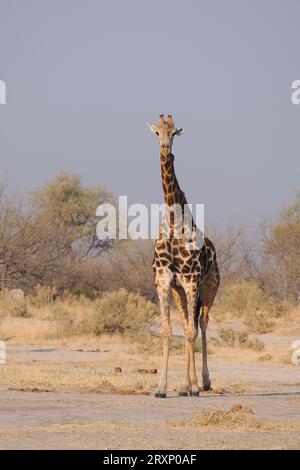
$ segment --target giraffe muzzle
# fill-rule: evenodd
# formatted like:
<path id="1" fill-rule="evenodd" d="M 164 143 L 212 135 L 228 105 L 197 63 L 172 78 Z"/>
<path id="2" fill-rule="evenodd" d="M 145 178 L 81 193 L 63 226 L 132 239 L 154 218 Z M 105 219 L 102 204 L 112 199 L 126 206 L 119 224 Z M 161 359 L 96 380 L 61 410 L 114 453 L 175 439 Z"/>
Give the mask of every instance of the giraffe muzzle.
<path id="1" fill-rule="evenodd" d="M 162 145 L 161 148 L 161 153 L 166 156 L 170 154 L 171 150 L 170 145 Z"/>

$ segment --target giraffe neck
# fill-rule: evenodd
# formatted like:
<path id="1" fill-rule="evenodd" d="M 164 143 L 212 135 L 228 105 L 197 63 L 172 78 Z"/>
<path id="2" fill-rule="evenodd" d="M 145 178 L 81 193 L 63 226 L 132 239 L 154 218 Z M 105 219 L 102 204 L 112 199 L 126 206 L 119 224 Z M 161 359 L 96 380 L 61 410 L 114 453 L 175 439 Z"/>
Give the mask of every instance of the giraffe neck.
<path id="1" fill-rule="evenodd" d="M 186 241 L 187 240 L 192 240 L 193 233 L 196 229 L 193 218 L 192 213 L 188 208 L 186 198 L 184 193 L 180 187 L 175 174 L 174 165 L 174 156 L 171 154 L 166 157 L 162 154 L 160 155 L 161 161 L 161 167 L 162 181 L 165 203 L 170 210 L 167 210 L 167 217 L 161 227 L 163 234 L 171 239 L 176 238 Z M 179 215 L 175 207 L 181 207 Z"/>
<path id="2" fill-rule="evenodd" d="M 174 163 L 174 156 L 171 154 L 167 156 L 167 157 L 161 154 L 160 156 L 161 162 L 161 168 L 162 184 L 164 195 L 165 203 L 168 207 L 178 203 L 182 208 L 187 202 L 184 193 L 181 189 L 178 182 L 175 174 Z"/>

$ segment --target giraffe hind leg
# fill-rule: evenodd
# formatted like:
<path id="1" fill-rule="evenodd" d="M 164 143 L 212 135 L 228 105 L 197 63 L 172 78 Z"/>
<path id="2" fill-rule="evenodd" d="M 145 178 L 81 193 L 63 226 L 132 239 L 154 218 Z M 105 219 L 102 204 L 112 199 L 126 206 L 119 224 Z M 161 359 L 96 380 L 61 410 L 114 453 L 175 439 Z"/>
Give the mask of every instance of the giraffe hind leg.
<path id="1" fill-rule="evenodd" d="M 202 377 L 203 391 L 207 391 L 211 390 L 211 381 L 209 376 L 209 372 L 207 362 L 207 343 L 206 332 L 209 319 L 209 312 L 210 308 L 206 305 L 203 305 L 202 310 L 201 308 L 200 323 L 201 332 L 202 346 Z"/>
<path id="2" fill-rule="evenodd" d="M 209 320 L 209 313 L 214 301 L 220 282 L 219 271 L 216 263 L 205 283 L 201 285 L 199 295 L 200 300 L 201 298 L 201 312 L 199 321 L 201 330 L 202 346 L 202 376 L 203 390 L 207 391 L 211 390 L 211 383 L 209 375 L 207 360 L 207 343 L 206 332 Z"/>

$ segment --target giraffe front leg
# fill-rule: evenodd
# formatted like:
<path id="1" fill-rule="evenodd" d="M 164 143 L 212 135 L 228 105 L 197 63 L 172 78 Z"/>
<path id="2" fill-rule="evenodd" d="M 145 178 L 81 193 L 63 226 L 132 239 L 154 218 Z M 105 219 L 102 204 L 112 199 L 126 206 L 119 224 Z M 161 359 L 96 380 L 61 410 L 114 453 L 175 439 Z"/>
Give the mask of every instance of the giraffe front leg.
<path id="1" fill-rule="evenodd" d="M 185 340 L 185 370 L 183 383 L 180 388 L 178 395 L 184 397 L 188 396 L 191 392 L 190 371 L 190 360 L 189 345 L 187 340 Z"/>
<path id="2" fill-rule="evenodd" d="M 181 295 L 178 291 L 179 287 L 177 285 L 177 289 L 172 289 L 174 299 L 181 316 L 182 323 L 184 332 L 186 332 L 188 325 L 188 315 L 187 311 L 186 300 L 184 291 L 182 287 L 180 288 Z M 190 364 L 189 347 L 188 342 L 189 341 L 185 340 L 185 367 L 183 383 L 181 385 L 179 389 L 178 396 L 187 397 L 191 391 L 190 372 Z"/>
<path id="3" fill-rule="evenodd" d="M 200 392 L 200 390 L 198 384 L 198 379 L 196 374 L 195 357 L 195 343 L 196 337 L 193 341 L 189 341 L 188 345 L 189 347 L 190 368 L 190 374 L 191 386 L 190 395 L 193 396 L 199 396 Z"/>
<path id="4" fill-rule="evenodd" d="M 195 356 L 195 342 L 198 334 L 197 313 L 197 290 L 195 285 L 192 285 L 185 288 L 187 298 L 188 316 L 188 327 L 186 333 L 186 338 L 188 346 L 189 352 L 189 361 L 190 373 L 191 387 L 190 396 L 199 396 L 200 389 L 199 391 L 198 381 L 196 373 Z"/>
<path id="5" fill-rule="evenodd" d="M 166 398 L 167 379 L 168 361 L 169 357 L 170 339 L 172 334 L 170 320 L 170 310 L 168 302 L 169 292 L 169 285 L 165 282 L 157 286 L 159 300 L 161 311 L 161 330 L 163 341 L 163 352 L 161 374 L 159 384 L 155 392 L 155 398 Z"/>

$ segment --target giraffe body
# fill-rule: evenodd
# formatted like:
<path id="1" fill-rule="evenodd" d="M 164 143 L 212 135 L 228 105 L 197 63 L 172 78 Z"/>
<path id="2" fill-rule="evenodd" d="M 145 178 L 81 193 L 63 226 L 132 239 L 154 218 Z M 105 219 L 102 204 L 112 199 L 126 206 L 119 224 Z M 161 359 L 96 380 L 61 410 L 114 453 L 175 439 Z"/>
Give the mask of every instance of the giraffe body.
<path id="1" fill-rule="evenodd" d="M 174 169 L 174 157 L 171 152 L 174 135 L 180 135 L 183 130 L 175 127 L 171 115 L 166 122 L 161 114 L 158 125 L 149 124 L 151 131 L 158 135 L 160 146 L 160 151 L 162 183 L 166 208 L 166 217 L 161 225 L 159 235 L 155 245 L 153 268 L 162 317 L 161 321 L 163 342 L 163 361 L 160 380 L 155 396 L 163 399 L 166 395 L 168 359 L 169 355 L 170 338 L 172 334 L 170 319 L 169 294 L 171 290 L 176 304 L 181 314 L 186 344 L 184 381 L 179 393 L 180 396 L 199 395 L 198 379 L 196 373 L 194 347 L 198 332 L 198 324 L 200 323 L 202 342 L 202 367 L 203 389 L 210 390 L 210 382 L 207 364 L 207 354 L 206 333 L 209 317 L 209 312 L 212 305 L 220 283 L 219 271 L 216 259 L 216 251 L 211 241 L 200 232 L 193 220 L 192 214 L 187 210 L 187 219 L 183 214 L 187 206 L 185 195 L 179 186 Z M 182 217 L 177 219 L 178 209 Z M 178 231 L 178 219 L 182 222 Z"/>

